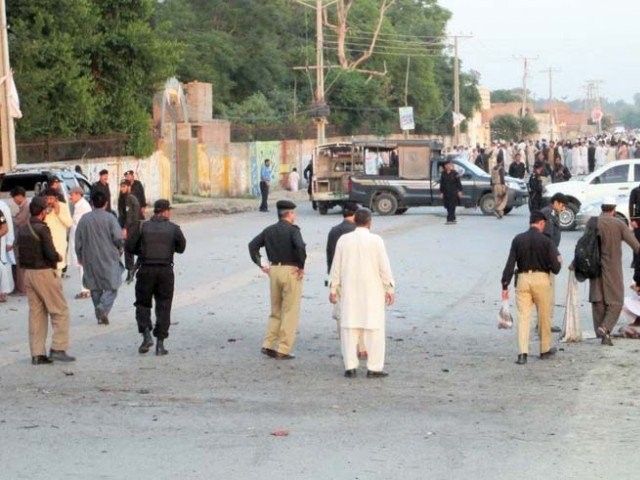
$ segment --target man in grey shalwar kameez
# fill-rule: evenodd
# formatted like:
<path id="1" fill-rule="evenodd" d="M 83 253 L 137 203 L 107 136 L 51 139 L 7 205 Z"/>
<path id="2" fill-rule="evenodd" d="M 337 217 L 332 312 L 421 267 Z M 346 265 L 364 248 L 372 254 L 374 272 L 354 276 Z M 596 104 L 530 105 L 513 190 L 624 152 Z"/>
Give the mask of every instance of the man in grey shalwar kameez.
<path id="1" fill-rule="evenodd" d="M 97 191 L 91 194 L 91 199 L 94 210 L 84 215 L 80 220 L 77 227 L 75 241 L 75 248 L 78 261 L 84 268 L 83 285 L 90 291 L 98 324 L 109 324 L 108 316 L 116 298 L 118 289 L 121 284 L 124 267 L 120 259 L 124 242 L 120 226 L 115 216 L 106 210 L 107 200 L 104 193 Z"/>

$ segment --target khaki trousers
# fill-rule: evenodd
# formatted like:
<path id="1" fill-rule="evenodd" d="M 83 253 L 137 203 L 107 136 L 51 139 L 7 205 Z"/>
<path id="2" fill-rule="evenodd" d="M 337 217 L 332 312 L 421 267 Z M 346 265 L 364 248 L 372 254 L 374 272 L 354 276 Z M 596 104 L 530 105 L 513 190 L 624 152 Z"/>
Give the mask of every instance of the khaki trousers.
<path id="1" fill-rule="evenodd" d="M 516 303 L 518 314 L 518 345 L 520 354 L 528 354 L 530 327 L 534 306 L 536 307 L 538 318 L 538 327 L 540 339 L 540 353 L 544 353 L 550 350 L 551 344 L 551 309 L 552 283 L 549 272 L 523 272 L 518 274 L 516 292 Z"/>
<path id="2" fill-rule="evenodd" d="M 297 267 L 272 265 L 269 272 L 270 284 L 271 310 L 266 333 L 263 343 L 263 347 L 275 350 L 284 354 L 289 354 L 293 349 L 300 313 L 300 307 L 302 292 L 302 279 L 297 278 Z"/>
<path id="3" fill-rule="evenodd" d="M 499 214 L 503 214 L 504 210 L 507 205 L 507 198 L 508 188 L 504 185 L 494 185 L 492 188 L 492 192 L 494 196 L 495 202 L 495 211 L 499 213 Z"/>
<path id="4" fill-rule="evenodd" d="M 63 293 L 61 276 L 54 269 L 25 269 L 25 284 L 29 307 L 29 337 L 31 356 L 46 355 L 46 348 L 45 344 L 48 331 L 48 316 L 50 316 L 53 330 L 51 349 L 67 351 L 69 344 L 69 309 Z"/>

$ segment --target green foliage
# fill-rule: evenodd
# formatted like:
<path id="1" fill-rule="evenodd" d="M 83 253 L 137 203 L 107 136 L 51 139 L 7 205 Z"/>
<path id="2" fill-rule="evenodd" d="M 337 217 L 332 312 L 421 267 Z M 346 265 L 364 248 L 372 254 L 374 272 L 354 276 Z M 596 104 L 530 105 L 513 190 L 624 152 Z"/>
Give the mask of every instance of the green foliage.
<path id="1" fill-rule="evenodd" d="M 522 89 L 499 89 L 490 92 L 490 99 L 491 103 L 503 103 L 522 102 Z"/>
<path id="2" fill-rule="evenodd" d="M 176 42 L 161 41 L 157 34 L 164 26 L 151 27 L 151 17 L 156 3 L 152 0 L 42 0 L 35 2 L 7 0 L 8 21 L 11 26 L 10 39 L 11 59 L 24 117 L 15 125 L 18 139 L 27 141 L 43 137 L 69 138 L 84 135 L 99 135 L 115 132 L 128 134 L 127 152 L 144 157 L 152 152 L 154 146 L 150 128 L 150 113 L 153 94 L 172 73 L 179 54 Z"/>
<path id="3" fill-rule="evenodd" d="M 505 115 L 498 115 L 491 120 L 491 128 L 492 138 L 497 140 L 514 141 L 525 139 L 539 132 L 537 120 L 532 116 L 519 117 L 507 114 Z"/>
<path id="4" fill-rule="evenodd" d="M 314 99 L 316 70 L 295 68 L 315 65 L 315 10 L 290 0 L 46 0 L 30 1 L 8 0 L 11 57 L 25 116 L 17 125 L 18 138 L 25 140 L 43 137 L 69 137 L 112 133 L 128 133 L 127 152 L 144 157 L 153 149 L 149 120 L 153 94 L 174 74 L 183 82 L 197 81 L 213 83 L 214 106 L 212 114 L 228 118 L 241 128 L 260 129 L 263 137 L 269 127 L 287 126 L 302 134 L 303 126 L 313 125 L 308 111 Z M 379 75 L 338 67 L 334 32 L 325 26 L 326 91 L 325 98 L 331 109 L 329 125 L 338 134 L 376 133 L 381 134 L 399 132 L 398 106 L 413 105 L 417 133 L 452 133 L 451 114 L 453 107 L 453 65 L 444 36 L 451 14 L 434 0 L 398 0 L 387 12 L 373 56 L 357 66 L 361 70 L 387 73 Z M 348 16 L 347 57 L 354 61 L 366 50 L 379 15 L 380 0 L 357 0 Z M 480 102 L 476 75 L 461 73 L 461 112 L 469 118 Z M 334 22 L 335 4 L 327 7 L 328 19 Z"/>
<path id="5" fill-rule="evenodd" d="M 242 126 L 257 125 L 271 115 L 279 122 L 296 123 L 293 113 L 307 111 L 314 98 L 316 70 L 292 70 L 295 66 L 315 65 L 315 10 L 287 0 L 260 1 L 254 0 L 166 0 L 157 4 L 155 22 L 171 24 L 164 38 L 178 41 L 185 49 L 177 67 L 178 78 L 185 82 L 196 80 L 213 83 L 215 113 L 231 119 Z M 326 100 L 331 108 L 329 125 L 344 135 L 366 132 L 379 134 L 399 132 L 398 107 L 405 105 L 405 81 L 407 52 L 411 51 L 407 101 L 413 107 L 417 133 L 449 133 L 451 129 L 451 113 L 453 106 L 453 71 L 451 59 L 445 55 L 444 43 L 433 46 L 433 37 L 442 37 L 451 14 L 434 0 L 398 0 L 387 12 L 374 55 L 358 66 L 365 70 L 388 73 L 381 76 L 334 68 L 326 69 Z M 348 58 L 357 59 L 366 48 L 379 12 L 380 0 L 357 0 L 349 13 Z M 480 101 L 477 89 L 477 76 L 461 74 L 461 112 L 470 117 Z M 325 27 L 325 63 L 334 67 L 338 64 L 335 45 L 336 35 Z M 261 93 L 271 102 L 272 114 L 254 115 L 256 93 Z M 335 6 L 328 7 L 328 16 L 332 21 Z M 240 114 L 248 108 L 247 115 Z"/>

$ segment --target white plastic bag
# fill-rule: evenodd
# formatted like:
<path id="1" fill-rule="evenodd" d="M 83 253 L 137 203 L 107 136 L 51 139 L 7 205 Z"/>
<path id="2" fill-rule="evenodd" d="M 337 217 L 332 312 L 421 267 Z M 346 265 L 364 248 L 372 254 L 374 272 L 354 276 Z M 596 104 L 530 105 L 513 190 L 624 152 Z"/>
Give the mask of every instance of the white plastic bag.
<path id="1" fill-rule="evenodd" d="M 579 315 L 579 309 L 578 288 L 574 270 L 570 270 L 569 272 L 566 301 L 566 308 L 563 323 L 562 333 L 560 341 L 565 343 L 578 342 L 582 341 L 582 333 Z"/>
<path id="2" fill-rule="evenodd" d="M 499 312 L 498 327 L 500 329 L 509 329 L 513 327 L 513 320 L 512 316 L 510 312 L 510 305 L 508 299 L 503 299 L 501 307 Z"/>

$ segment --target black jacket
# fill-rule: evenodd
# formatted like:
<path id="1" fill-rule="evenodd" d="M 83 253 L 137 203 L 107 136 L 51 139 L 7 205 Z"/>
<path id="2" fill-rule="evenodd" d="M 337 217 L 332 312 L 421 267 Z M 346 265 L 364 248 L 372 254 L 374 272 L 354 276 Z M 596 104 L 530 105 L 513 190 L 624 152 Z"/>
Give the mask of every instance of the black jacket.
<path id="1" fill-rule="evenodd" d="M 328 235 L 326 248 L 327 270 L 328 274 L 330 272 L 334 256 L 337 243 L 340 237 L 345 234 L 354 231 L 356 227 L 355 223 L 345 220 L 337 225 L 333 227 L 330 231 Z"/>
<path id="2" fill-rule="evenodd" d="M 508 259 L 504 269 L 501 282 L 504 289 L 507 289 L 515 272 L 516 265 L 520 272 L 531 270 L 545 272 L 559 273 L 561 265 L 557 257 L 557 249 L 551 240 L 540 232 L 537 228 L 531 227 L 528 231 L 518 235 L 513 239 Z"/>
<path id="3" fill-rule="evenodd" d="M 133 180 L 131 187 L 131 194 L 135 196 L 139 203 L 140 207 L 146 207 L 147 205 L 144 187 L 139 180 Z"/>
<path id="4" fill-rule="evenodd" d="M 107 201 L 107 211 L 111 212 L 111 194 L 110 189 L 108 184 L 103 184 L 99 181 L 98 181 L 94 183 L 93 183 L 91 188 L 91 192 L 92 194 L 97 191 L 103 192 L 106 197 Z"/>
<path id="5" fill-rule="evenodd" d="M 526 167 L 524 163 L 520 163 L 514 162 L 509 166 L 508 175 L 515 178 L 523 179 L 525 176 L 526 171 Z"/>
<path id="6" fill-rule="evenodd" d="M 60 257 L 53 244 L 51 233 L 49 228 L 44 222 L 37 218 L 31 217 L 28 223 L 19 228 L 16 236 L 15 243 L 19 254 L 18 259 L 20 268 L 27 269 L 56 269 Z"/>
<path id="7" fill-rule="evenodd" d="M 296 266 L 303 270 L 306 259 L 306 247 L 301 235 L 299 227 L 285 220 L 281 220 L 276 223 L 266 228 L 251 241 L 248 246 L 251 259 L 256 265 L 261 266 L 261 261 L 260 248 L 265 247 L 268 259 L 273 264 L 283 264 Z"/>
<path id="8" fill-rule="evenodd" d="M 126 240 L 125 247 L 128 252 L 138 255 L 141 265 L 172 265 L 174 253 L 184 253 L 186 246 L 186 240 L 179 226 L 160 215 L 154 215 L 150 220 L 142 223 L 140 229 L 133 229 L 132 233 Z"/>

